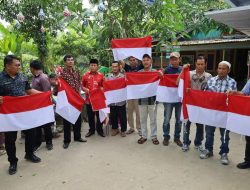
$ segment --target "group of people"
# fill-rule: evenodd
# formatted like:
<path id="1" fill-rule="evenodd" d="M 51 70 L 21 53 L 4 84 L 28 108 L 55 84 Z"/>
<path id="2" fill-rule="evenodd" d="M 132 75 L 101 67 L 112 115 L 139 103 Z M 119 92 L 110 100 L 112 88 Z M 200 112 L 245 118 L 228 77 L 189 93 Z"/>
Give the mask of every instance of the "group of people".
<path id="1" fill-rule="evenodd" d="M 85 93 L 85 104 L 88 118 L 89 130 L 85 137 L 88 138 L 97 133 L 100 137 L 105 137 L 103 130 L 103 124 L 100 120 L 98 111 L 92 109 L 89 93 L 95 89 L 103 89 L 103 84 L 104 80 L 113 80 L 121 77 L 125 77 L 125 72 L 144 72 L 146 74 L 153 71 L 159 73 L 159 77 L 163 77 L 164 74 L 181 74 L 186 67 L 190 67 L 189 64 L 180 67 L 181 60 L 179 52 L 172 52 L 170 55 L 170 64 L 163 70 L 156 70 L 152 68 L 152 59 L 150 55 L 144 54 L 142 58 L 142 62 L 138 64 L 138 60 L 132 56 L 128 58 L 129 64 L 122 61 L 112 61 L 112 72 L 105 77 L 102 73 L 98 72 L 98 60 L 92 58 L 89 63 L 89 70 L 81 77 L 80 73 L 74 67 L 74 59 L 70 54 L 64 57 L 64 67 L 59 76 L 66 81 L 76 92 L 80 94 L 81 90 Z M 131 100 L 110 104 L 110 123 L 112 127 L 111 135 L 114 136 L 120 134 L 121 137 L 134 133 L 136 128 L 139 136 L 138 143 L 142 144 L 146 142 L 148 138 L 148 132 L 147 119 L 149 116 L 150 134 L 150 139 L 154 145 L 158 145 L 159 141 L 157 137 L 157 111 L 158 103 L 155 96 L 144 98 Z M 36 60 L 30 62 L 30 69 L 33 76 L 31 86 L 26 77 L 20 72 L 21 60 L 17 57 L 13 55 L 7 55 L 4 59 L 4 69 L 0 74 L 0 106 L 4 103 L 3 96 L 21 96 L 35 94 L 51 90 L 51 83 L 47 75 L 43 73 L 42 63 Z M 214 92 L 250 95 L 250 83 L 249 81 L 241 92 L 237 92 L 236 81 L 228 76 L 231 66 L 229 62 L 223 61 L 218 64 L 217 75 L 214 77 L 205 71 L 207 62 L 205 56 L 198 56 L 195 65 L 195 70 L 190 71 L 190 85 L 192 89 L 201 90 L 206 90 Z M 174 143 L 184 151 L 188 151 L 191 143 L 189 136 L 191 123 L 190 121 L 185 122 L 183 128 L 183 143 L 180 138 L 182 125 L 181 118 L 181 101 L 174 103 L 164 103 L 163 140 L 163 145 L 168 147 L 170 140 L 170 121 L 174 110 L 175 116 Z M 41 160 L 34 153 L 42 143 L 41 138 L 43 129 L 47 150 L 53 150 L 51 122 L 47 124 L 36 128 L 23 131 L 25 135 L 25 159 L 38 164 Z M 196 123 L 196 133 L 194 141 L 195 148 L 201 152 L 200 158 L 205 159 L 213 156 L 214 133 L 217 126 L 206 126 Z M 15 142 L 17 138 L 17 131 L 4 132 L 4 142 L 3 144 L 3 134 L 0 132 L 0 150 L 4 150 L 4 144 L 10 164 L 9 169 L 9 174 L 12 175 L 16 173 L 18 160 L 16 156 L 16 149 Z M 64 135 L 63 148 L 67 150 L 71 141 L 71 129 L 73 126 L 73 133 L 74 141 L 81 143 L 87 142 L 87 140 L 81 136 L 81 115 L 74 124 L 63 118 L 63 125 Z M 229 132 L 220 127 L 221 144 L 220 149 L 221 163 L 225 165 L 229 163 L 228 157 L 229 149 Z M 250 137 L 246 137 L 246 142 L 245 161 L 236 166 L 241 169 L 250 168 Z M 204 130 L 205 132 L 205 147 L 201 146 L 204 138 Z M 56 88 L 56 80 L 52 83 Z M 179 84 L 179 77 L 175 83 Z M 55 95 L 57 90 L 54 90 Z"/>

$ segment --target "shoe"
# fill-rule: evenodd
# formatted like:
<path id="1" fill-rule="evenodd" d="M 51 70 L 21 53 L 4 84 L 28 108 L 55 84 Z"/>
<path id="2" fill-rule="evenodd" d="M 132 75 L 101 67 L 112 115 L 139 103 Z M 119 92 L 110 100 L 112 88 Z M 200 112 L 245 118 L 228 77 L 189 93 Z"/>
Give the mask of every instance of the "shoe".
<path id="1" fill-rule="evenodd" d="M 41 159 L 34 154 L 33 153 L 29 155 L 27 153 L 24 158 L 29 161 L 34 162 L 32 163 L 37 163 L 41 162 Z"/>
<path id="2" fill-rule="evenodd" d="M 189 145 L 185 144 L 183 144 L 182 148 L 183 152 L 187 152 L 189 149 Z"/>
<path id="3" fill-rule="evenodd" d="M 202 145 L 195 145 L 194 149 L 195 147 L 195 149 L 200 151 L 201 153 L 204 149 Z"/>
<path id="4" fill-rule="evenodd" d="M 111 136 L 117 136 L 115 135 L 119 134 L 119 130 L 117 129 L 113 129 L 111 133 Z"/>
<path id="5" fill-rule="evenodd" d="M 245 169 L 250 168 L 250 163 L 245 161 L 243 162 L 238 164 L 237 167 L 239 169 Z"/>
<path id="6" fill-rule="evenodd" d="M 85 137 L 89 137 L 95 134 L 93 133 L 95 132 L 88 132 L 85 136 Z"/>
<path id="7" fill-rule="evenodd" d="M 200 155 L 201 160 L 202 159 L 206 159 L 213 156 L 213 152 L 210 151 L 206 149 L 205 150 L 204 149 Z"/>
<path id="8" fill-rule="evenodd" d="M 168 146 L 169 144 L 169 139 L 164 138 L 163 143 L 164 146 Z"/>
<path id="9" fill-rule="evenodd" d="M 120 133 L 121 137 L 126 137 L 126 133 L 124 132 L 122 132 Z"/>
<path id="10" fill-rule="evenodd" d="M 134 129 L 132 129 L 130 128 L 126 133 L 126 134 L 130 134 L 134 133 Z"/>
<path id="11" fill-rule="evenodd" d="M 98 132 L 98 135 L 102 137 L 106 137 L 105 136 L 103 132 Z"/>
<path id="12" fill-rule="evenodd" d="M 85 139 L 80 138 L 76 140 L 73 141 L 79 142 L 83 142 L 84 143 L 88 141 Z"/>
<path id="13" fill-rule="evenodd" d="M 63 146 L 64 149 L 67 149 L 68 148 L 70 143 L 64 143 Z"/>
<path id="14" fill-rule="evenodd" d="M 51 142 L 50 144 L 46 144 L 47 151 L 48 149 L 49 151 L 53 149 L 53 144 Z"/>
<path id="15" fill-rule="evenodd" d="M 9 175 L 12 175 L 16 173 L 17 171 L 17 163 L 11 163 L 9 167 L 9 171 L 8 169 Z"/>
<path id="16" fill-rule="evenodd" d="M 181 139 L 174 139 L 174 142 L 180 147 L 184 146 L 183 145 L 183 143 L 179 140 Z"/>
<path id="17" fill-rule="evenodd" d="M 228 165 L 229 164 L 229 160 L 227 154 L 228 153 L 223 153 L 221 156 L 221 163 L 224 165 Z"/>

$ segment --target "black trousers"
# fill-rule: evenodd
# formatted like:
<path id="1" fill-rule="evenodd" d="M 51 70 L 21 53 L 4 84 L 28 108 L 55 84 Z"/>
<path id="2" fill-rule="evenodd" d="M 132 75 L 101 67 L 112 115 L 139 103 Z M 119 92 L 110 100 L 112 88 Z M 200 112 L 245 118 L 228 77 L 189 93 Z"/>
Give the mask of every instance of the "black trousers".
<path id="1" fill-rule="evenodd" d="M 97 111 L 93 111 L 92 108 L 91 104 L 87 104 L 87 112 L 88 118 L 89 128 L 89 132 L 94 133 L 95 133 L 95 129 L 98 133 L 103 133 L 102 124 L 100 121 L 99 114 L 99 112 Z M 96 123 L 95 120 L 95 115 L 96 117 Z"/>
<path id="2" fill-rule="evenodd" d="M 127 130 L 127 123 L 126 108 L 126 104 L 122 106 L 110 106 L 110 117 L 112 128 L 113 129 L 118 129 L 118 120 L 120 121 L 121 127 L 121 131 L 124 132 Z"/>
<path id="3" fill-rule="evenodd" d="M 44 132 L 46 144 L 52 144 L 52 129 L 51 127 L 53 123 L 50 123 L 46 124 L 36 128 L 36 146 L 40 146 L 42 143 L 42 130 L 43 128 Z"/>
<path id="4" fill-rule="evenodd" d="M 250 163 L 250 136 L 247 136 L 245 137 L 246 141 L 245 156 L 245 161 L 249 163 Z"/>
<path id="5" fill-rule="evenodd" d="M 64 119 L 63 118 L 64 132 L 64 143 L 70 143 L 71 141 L 71 126 L 73 126 L 74 138 L 74 140 L 77 140 L 81 138 L 81 113 L 77 120 L 75 124 L 73 124 L 68 121 Z"/>
<path id="6" fill-rule="evenodd" d="M 8 157 L 8 161 L 11 163 L 15 163 L 19 160 L 18 159 L 16 156 L 16 148 L 15 144 L 17 137 L 17 131 L 14 131 L 10 132 L 5 132 L 5 146 Z M 34 128 L 32 129 L 31 129 L 23 131 L 25 134 L 25 151 L 27 155 L 33 154 L 35 142 L 35 128 Z"/>

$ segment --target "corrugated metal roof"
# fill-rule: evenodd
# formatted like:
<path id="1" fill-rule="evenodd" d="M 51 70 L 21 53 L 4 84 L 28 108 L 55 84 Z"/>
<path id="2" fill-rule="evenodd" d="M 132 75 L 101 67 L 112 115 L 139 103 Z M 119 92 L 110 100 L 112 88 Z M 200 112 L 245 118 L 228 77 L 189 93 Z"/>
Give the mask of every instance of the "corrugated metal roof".
<path id="1" fill-rule="evenodd" d="M 179 42 L 178 45 L 183 46 L 192 45 L 196 45 L 211 44 L 227 43 L 243 42 L 247 42 L 249 41 L 250 43 L 250 38 L 242 38 L 240 39 L 221 39 L 205 40 L 199 40 L 187 41 Z"/>

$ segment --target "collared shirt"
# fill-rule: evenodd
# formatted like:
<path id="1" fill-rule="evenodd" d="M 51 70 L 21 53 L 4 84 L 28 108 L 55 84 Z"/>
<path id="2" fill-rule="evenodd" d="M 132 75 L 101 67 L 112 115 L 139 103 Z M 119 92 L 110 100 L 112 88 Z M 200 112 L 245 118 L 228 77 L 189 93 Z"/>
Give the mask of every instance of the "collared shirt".
<path id="1" fill-rule="evenodd" d="M 142 98 L 138 100 L 138 104 L 141 105 L 152 105 L 156 104 L 156 96 L 151 96 L 153 97 Z M 149 71 L 145 71 L 144 69 L 139 70 L 138 72 L 149 72 L 156 71 L 156 70 L 151 68 Z"/>
<path id="2" fill-rule="evenodd" d="M 114 80 L 115 79 L 124 77 L 124 74 L 123 74 L 119 72 L 118 75 L 114 75 L 113 73 L 108 74 L 107 78 L 105 79 L 110 80 Z M 123 102 L 113 103 L 108 106 L 122 106 L 126 104 L 126 101 L 121 101 Z"/>
<path id="3" fill-rule="evenodd" d="M 171 65 L 170 65 L 166 67 L 164 71 L 164 74 L 180 74 L 182 70 L 182 67 L 180 66 L 177 67 L 179 68 L 175 68 Z"/>
<path id="4" fill-rule="evenodd" d="M 63 79 L 78 93 L 80 93 L 80 86 L 81 80 L 79 71 L 77 71 L 73 69 L 71 70 L 67 68 L 64 68 L 61 74 L 62 79 Z"/>
<path id="5" fill-rule="evenodd" d="M 36 76 L 33 76 L 32 81 L 32 88 L 33 88 L 39 91 L 46 92 L 51 90 L 51 87 L 48 76 L 42 72 L 40 73 Z"/>
<path id="6" fill-rule="evenodd" d="M 217 74 L 217 76 L 210 78 L 207 83 L 207 87 L 205 89 L 209 91 L 216 92 L 224 93 L 228 90 L 237 90 L 237 84 L 235 80 L 231 78 L 227 75 L 225 78 L 221 79 L 220 79 Z"/>
<path id="7" fill-rule="evenodd" d="M 196 72 L 196 70 L 192 70 L 194 71 L 190 71 L 190 84 L 192 89 L 199 90 L 204 90 L 206 88 L 207 84 L 207 81 L 213 76 L 210 73 L 204 72 L 200 75 L 199 76 Z"/>
<path id="8" fill-rule="evenodd" d="M 250 81 L 249 79 L 242 90 L 243 94 L 248 95 L 250 95 Z"/>
<path id="9" fill-rule="evenodd" d="M 4 71 L 0 72 L 0 96 L 22 96 L 26 95 L 26 91 L 31 89 L 30 85 L 27 78 L 21 73 L 19 73 L 13 78 L 6 73 L 7 72 Z"/>
<path id="10" fill-rule="evenodd" d="M 99 88 L 103 87 L 104 75 L 101 73 L 100 72 L 92 73 L 89 71 L 86 73 L 85 74 L 82 79 L 82 86 L 89 89 L 90 91 L 95 89 L 99 89 Z M 89 104 L 90 103 L 88 95 L 86 95 L 85 103 Z"/>

